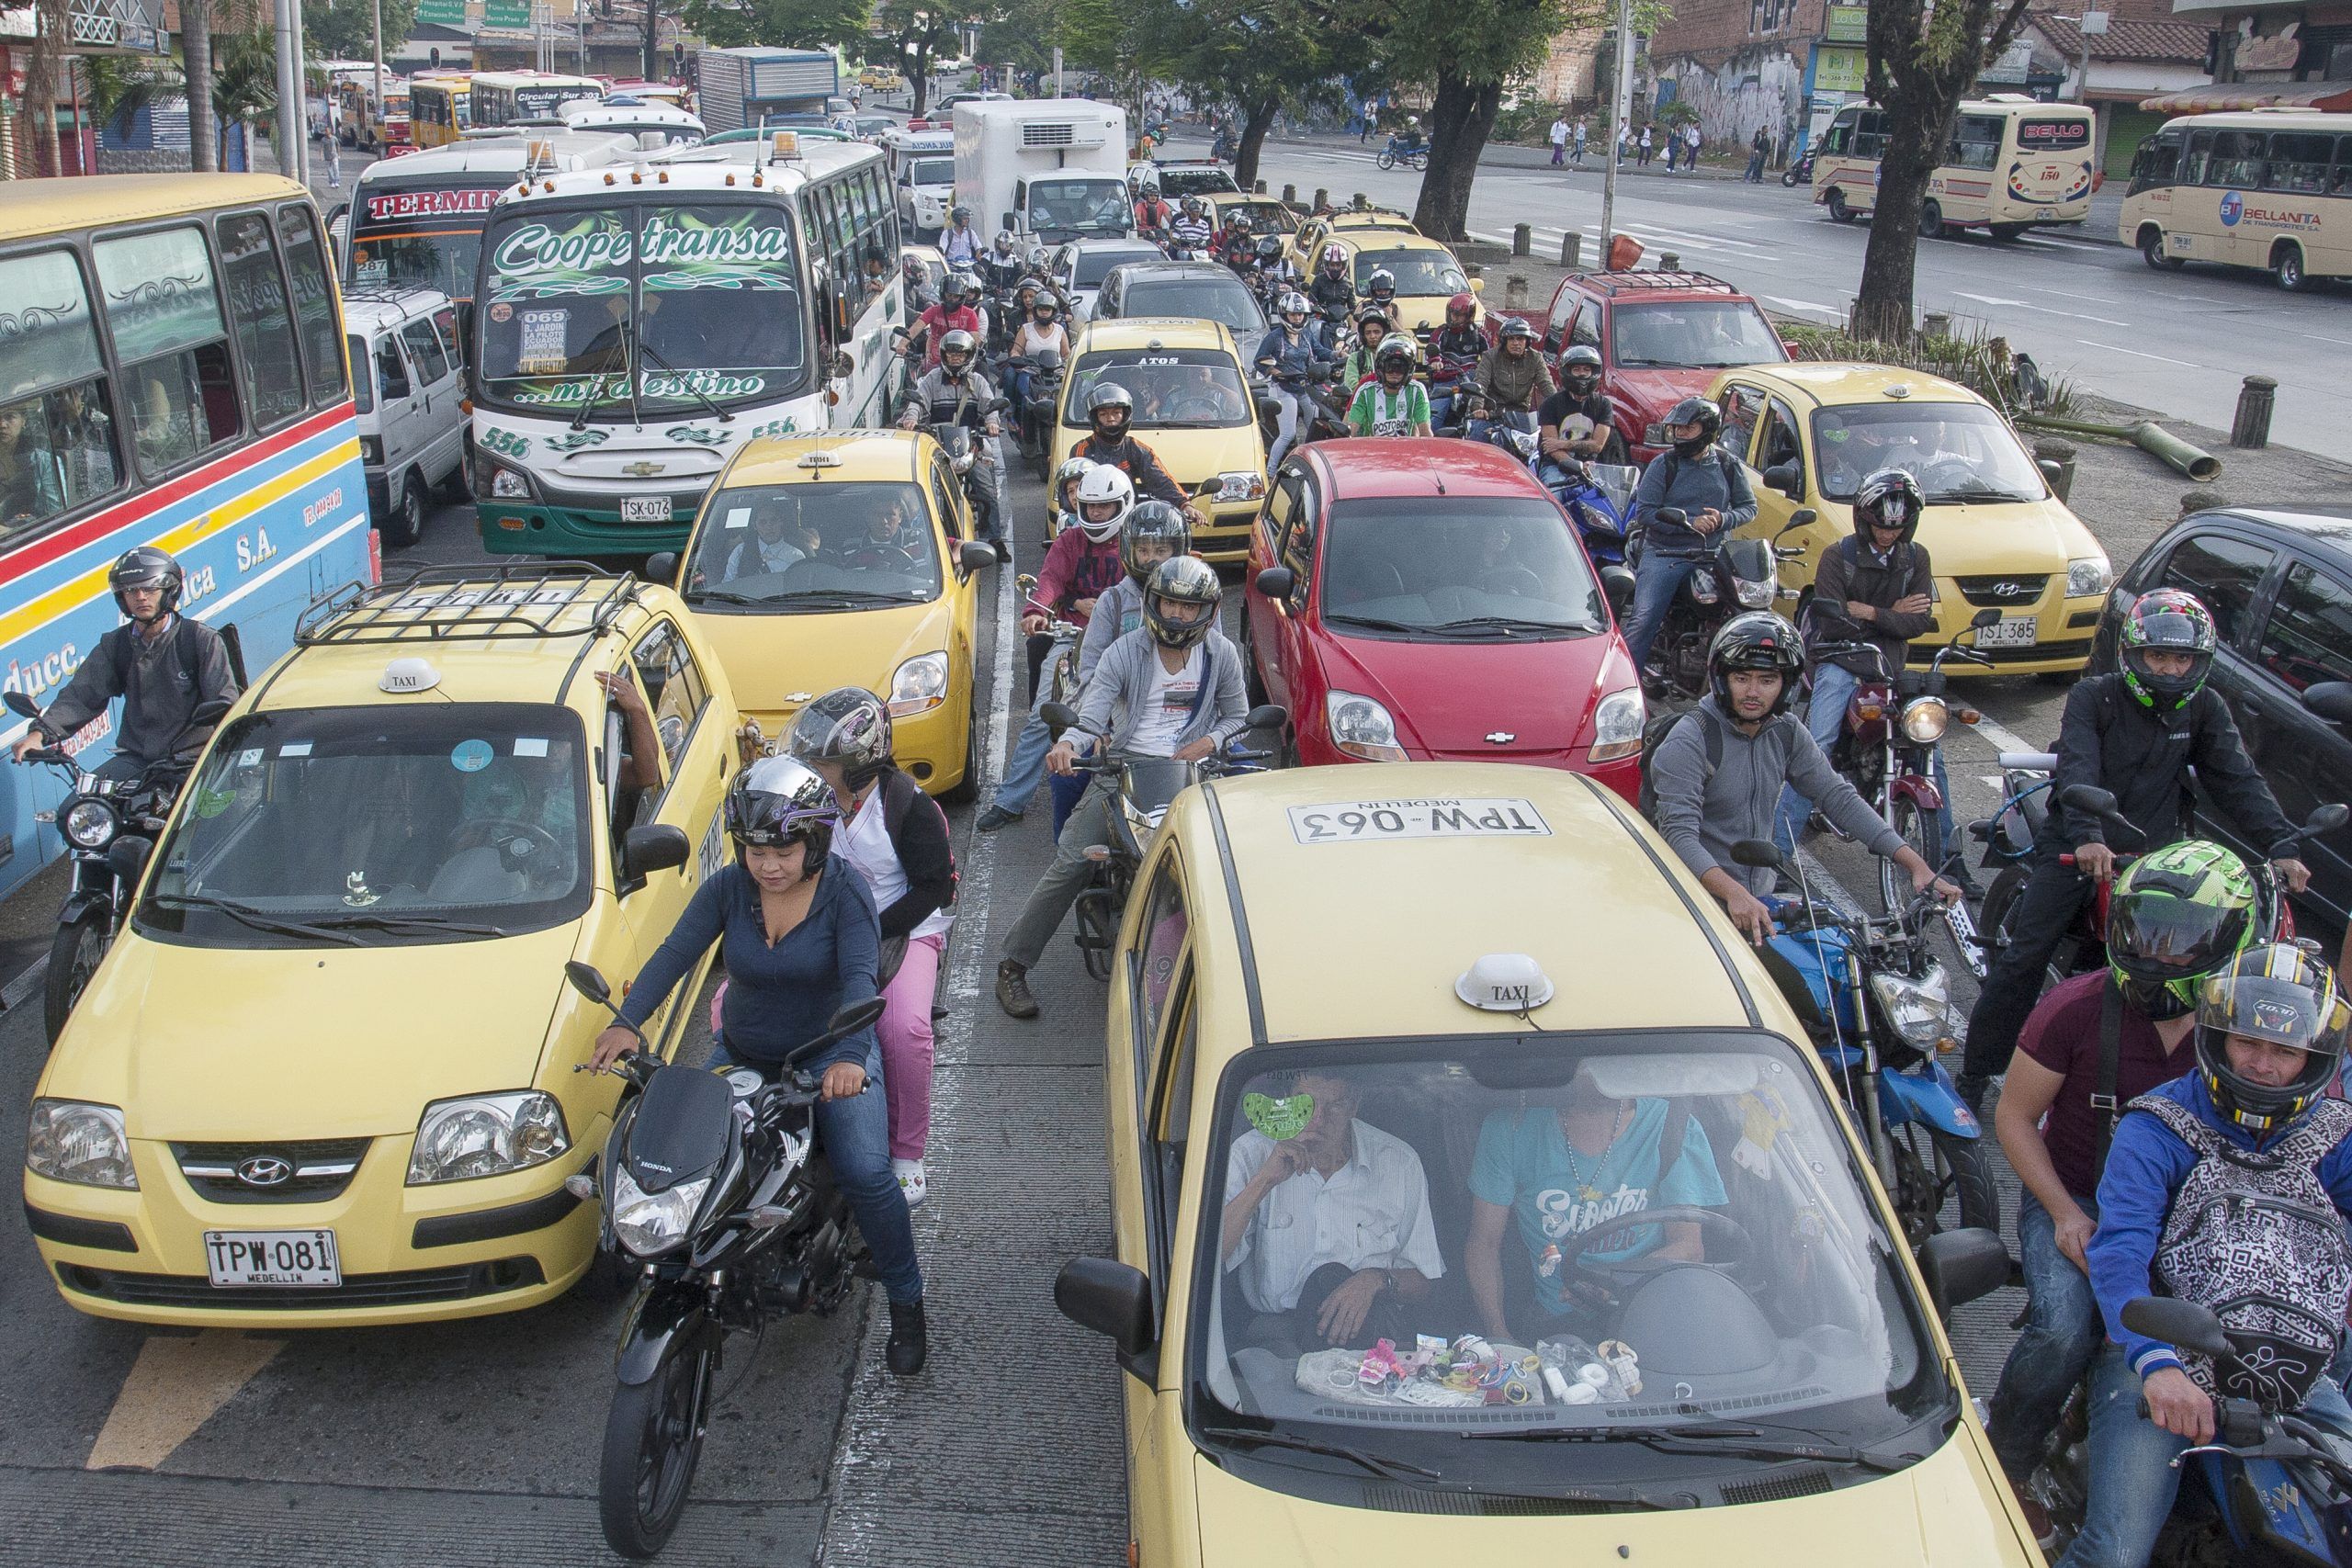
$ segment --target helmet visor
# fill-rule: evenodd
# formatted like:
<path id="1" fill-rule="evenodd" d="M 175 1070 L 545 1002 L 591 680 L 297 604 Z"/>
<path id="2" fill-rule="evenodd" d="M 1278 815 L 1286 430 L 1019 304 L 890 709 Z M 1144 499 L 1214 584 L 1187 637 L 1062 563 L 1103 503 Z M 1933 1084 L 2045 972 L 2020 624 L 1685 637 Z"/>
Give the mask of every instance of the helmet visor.
<path id="1" fill-rule="evenodd" d="M 2140 634 L 2139 646 L 2150 649 L 2194 653 L 2200 650 L 2204 628 L 2197 619 L 2180 611 L 2163 609 L 2140 615 L 2138 622 Z"/>
<path id="2" fill-rule="evenodd" d="M 807 807 L 785 795 L 763 792 L 749 792 L 741 797 L 741 811 L 733 829 L 733 836 L 748 845 L 775 846 L 786 844 L 836 820 L 839 814 L 829 807 Z"/>
<path id="3" fill-rule="evenodd" d="M 2250 920 L 2246 906 L 2197 903 L 2167 894 L 2147 893 L 2117 897 L 2110 909 L 2108 932 L 2109 953 L 2117 966 L 2133 977 L 2152 981 L 2167 981 L 2188 977 L 2217 966 L 2242 944 Z"/>
<path id="4" fill-rule="evenodd" d="M 2342 997 L 2283 977 L 2239 974 L 2212 981 L 2206 987 L 2199 1012 L 2199 1023 L 2223 1032 L 2332 1056 L 2341 1055 L 2351 1013 Z"/>
<path id="5" fill-rule="evenodd" d="M 1155 595 L 1156 610 L 1162 622 L 1172 628 L 1188 630 L 1196 626 L 1204 626 L 1216 616 L 1218 607 L 1215 603 L 1187 601 Z"/>

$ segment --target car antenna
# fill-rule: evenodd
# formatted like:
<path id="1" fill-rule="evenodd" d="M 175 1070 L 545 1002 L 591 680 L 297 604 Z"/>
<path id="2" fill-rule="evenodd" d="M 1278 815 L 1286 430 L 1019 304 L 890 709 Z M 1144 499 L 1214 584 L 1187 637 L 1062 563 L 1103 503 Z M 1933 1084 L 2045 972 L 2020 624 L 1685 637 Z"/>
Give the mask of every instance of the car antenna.
<path id="1" fill-rule="evenodd" d="M 1439 494 L 1443 495 L 1448 494 L 1442 475 L 1433 473 L 1431 477 Z"/>

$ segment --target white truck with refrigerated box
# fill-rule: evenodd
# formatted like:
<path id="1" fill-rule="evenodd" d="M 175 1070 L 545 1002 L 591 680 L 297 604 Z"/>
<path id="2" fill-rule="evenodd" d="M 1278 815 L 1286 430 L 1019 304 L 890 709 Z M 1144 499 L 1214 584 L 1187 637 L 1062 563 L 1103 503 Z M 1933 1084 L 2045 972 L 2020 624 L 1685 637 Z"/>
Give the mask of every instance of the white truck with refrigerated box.
<path id="1" fill-rule="evenodd" d="M 959 101 L 953 108 L 956 201 L 972 208 L 976 230 L 1007 229 L 1037 245 L 1053 245 L 1081 239 L 1125 236 L 1133 231 L 1133 212 L 1125 177 L 1127 133 L 1125 113 L 1116 106 L 1085 99 Z"/>

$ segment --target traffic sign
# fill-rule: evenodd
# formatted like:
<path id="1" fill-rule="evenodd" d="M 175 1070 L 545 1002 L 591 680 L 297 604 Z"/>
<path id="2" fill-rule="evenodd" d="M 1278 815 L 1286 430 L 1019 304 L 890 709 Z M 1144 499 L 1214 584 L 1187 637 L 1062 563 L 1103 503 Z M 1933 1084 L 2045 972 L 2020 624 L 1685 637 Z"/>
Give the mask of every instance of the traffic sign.
<path id="1" fill-rule="evenodd" d="M 466 19 L 466 0 L 421 0 L 414 17 L 418 22 L 451 26 L 462 26 Z"/>
<path id="2" fill-rule="evenodd" d="M 484 0 L 483 23 L 490 28 L 526 29 L 531 26 L 531 6 L 528 0 Z"/>

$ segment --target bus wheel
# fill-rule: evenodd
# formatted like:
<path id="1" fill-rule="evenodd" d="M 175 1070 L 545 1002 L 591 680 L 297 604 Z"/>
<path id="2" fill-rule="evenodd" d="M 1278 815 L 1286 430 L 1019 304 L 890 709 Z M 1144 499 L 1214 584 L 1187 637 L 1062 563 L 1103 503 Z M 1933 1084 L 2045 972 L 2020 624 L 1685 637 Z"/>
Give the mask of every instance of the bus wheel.
<path id="1" fill-rule="evenodd" d="M 2300 291 L 2307 287 L 2308 280 L 2304 268 L 2304 260 L 2299 247 L 2292 243 L 2283 242 L 2274 247 L 2270 267 L 2278 286 L 2288 292 Z"/>
<path id="2" fill-rule="evenodd" d="M 1931 199 L 1923 203 L 1918 222 L 1919 237 L 1931 239 L 1941 237 L 1946 230 L 1939 204 Z"/>
<path id="3" fill-rule="evenodd" d="M 1852 223 L 1859 215 L 1847 203 L 1841 190 L 1833 186 L 1826 194 L 1826 203 L 1829 216 L 1836 221 L 1842 223 Z"/>
<path id="4" fill-rule="evenodd" d="M 2143 226 L 2139 234 L 2140 250 L 2147 265 L 2152 268 L 2162 270 L 2178 270 L 2186 265 L 2184 259 L 2168 254 L 2165 247 L 2165 236 L 2160 229 L 2153 225 Z"/>

